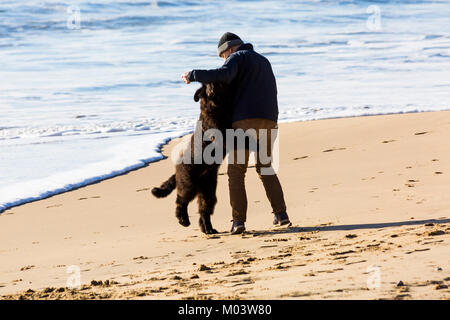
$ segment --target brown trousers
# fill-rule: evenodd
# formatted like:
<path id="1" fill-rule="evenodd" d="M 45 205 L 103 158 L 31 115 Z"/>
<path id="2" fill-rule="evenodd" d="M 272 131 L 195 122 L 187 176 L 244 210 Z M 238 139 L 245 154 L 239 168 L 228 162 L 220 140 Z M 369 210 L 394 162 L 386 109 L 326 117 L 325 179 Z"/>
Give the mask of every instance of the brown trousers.
<path id="1" fill-rule="evenodd" d="M 245 153 L 245 163 L 239 164 L 237 154 L 239 151 L 238 147 L 235 143 L 234 156 L 234 162 L 228 165 L 229 192 L 232 211 L 233 221 L 246 222 L 247 200 L 245 185 L 245 176 L 248 164 L 249 156 L 250 152 L 246 148 Z M 285 212 L 286 208 L 282 187 L 276 174 L 261 174 L 261 168 L 270 168 L 272 163 L 261 160 L 257 152 L 255 168 L 261 180 L 265 189 L 266 195 L 270 202 L 274 214 Z M 277 123 L 267 119 L 254 118 L 237 121 L 232 124 L 233 129 L 242 129 L 245 131 L 249 129 L 255 129 L 257 137 L 256 142 L 258 150 L 260 146 L 260 129 L 267 129 L 267 155 L 271 157 L 273 147 L 271 140 L 271 129 L 277 129 Z"/>

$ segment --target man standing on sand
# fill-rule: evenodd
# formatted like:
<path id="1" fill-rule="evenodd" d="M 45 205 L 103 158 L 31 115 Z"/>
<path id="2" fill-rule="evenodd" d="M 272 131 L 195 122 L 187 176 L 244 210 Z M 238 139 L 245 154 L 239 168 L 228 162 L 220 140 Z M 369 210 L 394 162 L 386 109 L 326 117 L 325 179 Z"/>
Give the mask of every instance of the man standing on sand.
<path id="1" fill-rule="evenodd" d="M 218 55 L 226 60 L 222 67 L 210 70 L 193 70 L 182 74 L 181 78 L 187 84 L 193 81 L 205 83 L 216 82 L 224 82 L 235 88 L 235 94 L 232 118 L 232 129 L 255 129 L 258 138 L 261 129 L 267 130 L 267 140 L 271 141 L 270 135 L 271 129 L 277 129 L 278 112 L 277 93 L 276 83 L 270 62 L 264 57 L 253 50 L 252 44 L 243 42 L 237 35 L 227 32 L 220 39 L 218 45 Z M 245 156 L 245 163 L 240 164 L 235 161 L 228 166 L 229 189 L 233 220 L 231 234 L 239 234 L 245 231 L 245 226 L 247 206 L 247 199 L 245 187 L 245 176 L 248 164 L 249 153 L 246 149 Z M 291 224 L 287 213 L 281 185 L 275 172 L 271 174 L 261 174 L 261 168 L 268 168 L 271 164 L 263 164 L 258 155 L 256 162 L 256 171 L 263 184 L 274 213 L 274 225 L 287 226 Z M 272 143 L 267 143 L 268 149 L 267 155 L 271 156 Z"/>

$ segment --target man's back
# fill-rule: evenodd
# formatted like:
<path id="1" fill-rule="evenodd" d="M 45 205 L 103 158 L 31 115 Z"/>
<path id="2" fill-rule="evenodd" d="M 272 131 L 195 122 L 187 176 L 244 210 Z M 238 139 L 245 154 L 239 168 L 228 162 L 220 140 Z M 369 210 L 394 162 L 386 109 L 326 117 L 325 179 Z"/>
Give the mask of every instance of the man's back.
<path id="1" fill-rule="evenodd" d="M 238 60 L 238 71 L 236 76 L 232 83 L 235 87 L 235 99 L 233 115 L 233 121 L 236 121 L 251 118 L 262 118 L 277 121 L 278 115 L 277 92 L 276 83 L 270 62 L 265 57 L 254 51 L 252 44 L 244 44 L 234 53 L 229 58 Z"/>

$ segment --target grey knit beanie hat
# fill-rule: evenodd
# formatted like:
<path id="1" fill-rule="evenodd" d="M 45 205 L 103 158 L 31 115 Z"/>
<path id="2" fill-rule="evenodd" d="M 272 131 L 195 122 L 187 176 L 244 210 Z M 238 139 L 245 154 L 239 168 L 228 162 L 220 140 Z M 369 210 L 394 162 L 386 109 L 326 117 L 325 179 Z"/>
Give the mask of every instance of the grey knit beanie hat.
<path id="1" fill-rule="evenodd" d="M 243 42 L 240 38 L 240 37 L 235 34 L 228 32 L 226 32 L 220 39 L 218 45 L 218 50 L 217 50 L 219 57 L 225 51 L 234 46 L 243 44 Z"/>

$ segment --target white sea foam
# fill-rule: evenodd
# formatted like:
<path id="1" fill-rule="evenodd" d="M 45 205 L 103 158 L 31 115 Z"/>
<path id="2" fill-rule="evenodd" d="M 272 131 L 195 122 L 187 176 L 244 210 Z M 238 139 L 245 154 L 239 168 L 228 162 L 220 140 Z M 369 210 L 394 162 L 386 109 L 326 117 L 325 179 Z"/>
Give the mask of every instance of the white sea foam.
<path id="1" fill-rule="evenodd" d="M 106 149 L 104 160 L 90 163 L 78 168 L 64 170 L 45 177 L 34 179 L 27 179 L 0 187 L 0 211 L 10 207 L 37 200 L 93 183 L 122 174 L 134 169 L 140 168 L 151 162 L 159 160 L 163 158 L 159 148 L 169 140 L 168 136 L 173 137 L 178 137 L 187 133 L 182 131 L 177 132 L 155 134 L 150 140 L 148 136 L 140 137 L 128 138 L 126 142 L 112 146 Z"/>

